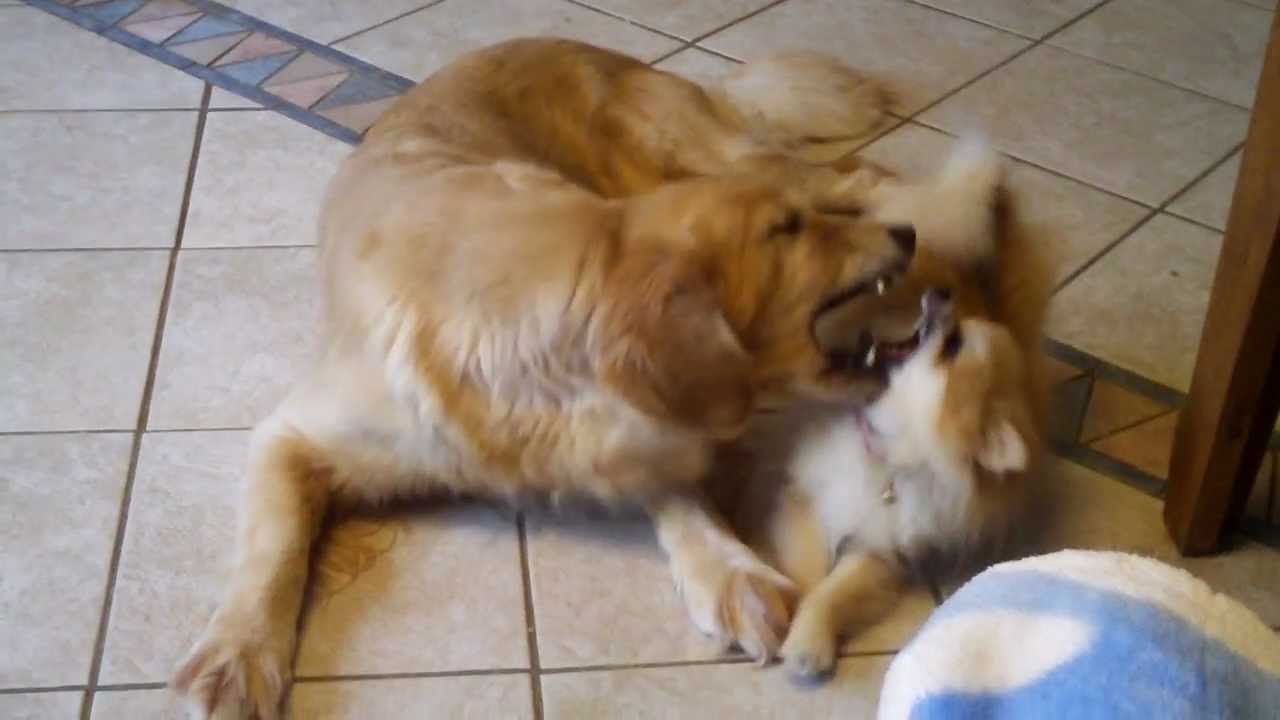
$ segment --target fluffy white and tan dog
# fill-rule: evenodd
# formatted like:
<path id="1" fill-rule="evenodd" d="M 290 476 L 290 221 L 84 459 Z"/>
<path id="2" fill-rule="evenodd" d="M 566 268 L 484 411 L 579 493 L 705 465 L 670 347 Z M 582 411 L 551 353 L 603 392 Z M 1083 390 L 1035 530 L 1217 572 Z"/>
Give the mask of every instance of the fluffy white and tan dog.
<path id="1" fill-rule="evenodd" d="M 888 180 L 882 190 L 894 199 L 878 207 L 887 217 L 917 217 L 924 238 L 910 274 L 901 282 L 925 285 L 917 334 L 908 342 L 884 344 L 865 337 L 851 361 L 877 356 L 888 374 L 888 389 L 868 407 L 819 402 L 801 403 L 759 418 L 728 455 L 722 472 L 750 478 L 735 513 L 736 524 L 749 543 L 797 584 L 803 595 L 780 653 L 790 669 L 802 677 L 820 676 L 832 669 L 840 638 L 890 610 L 902 586 L 923 568 L 938 569 L 940 559 L 961 560 L 1002 541 L 1014 520 L 1040 449 L 1042 392 L 1038 375 L 1038 337 L 1047 281 L 1028 232 L 1020 226 L 994 154 L 970 144 L 959 151 L 938 179 L 922 186 Z"/>

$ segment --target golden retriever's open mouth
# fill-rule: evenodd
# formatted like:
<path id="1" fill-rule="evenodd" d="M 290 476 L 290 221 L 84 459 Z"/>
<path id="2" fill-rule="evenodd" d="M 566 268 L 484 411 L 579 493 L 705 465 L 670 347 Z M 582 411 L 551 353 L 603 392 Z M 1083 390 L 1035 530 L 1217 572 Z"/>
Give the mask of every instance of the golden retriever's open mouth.
<path id="1" fill-rule="evenodd" d="M 908 358 L 919 345 L 922 330 L 921 291 L 908 282 L 902 282 L 900 274 L 890 273 L 858 284 L 836 294 L 822 303 L 814 313 L 811 330 L 816 344 L 827 360 L 829 371 L 845 375 L 885 377 L 892 367 Z"/>

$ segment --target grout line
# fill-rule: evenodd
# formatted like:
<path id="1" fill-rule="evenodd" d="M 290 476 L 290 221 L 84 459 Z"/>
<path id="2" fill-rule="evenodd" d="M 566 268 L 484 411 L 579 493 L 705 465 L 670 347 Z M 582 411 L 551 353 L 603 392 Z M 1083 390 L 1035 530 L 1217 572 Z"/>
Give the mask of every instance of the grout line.
<path id="1" fill-rule="evenodd" d="M 743 656 L 726 656 L 716 658 L 692 660 L 661 661 L 642 663 L 616 664 L 604 664 L 548 668 L 541 671 L 545 675 L 554 675 L 589 672 L 600 672 L 666 668 L 693 667 L 728 665 L 754 665 L 756 661 L 751 658 Z"/>
<path id="2" fill-rule="evenodd" d="M 541 672 L 535 613 L 533 600 L 525 514 L 519 513 L 516 520 L 518 539 L 518 551 L 521 570 L 524 606 L 526 616 L 528 652 L 530 667 L 530 680 L 533 720 L 542 720 L 544 716 L 541 683 Z"/>
<path id="3" fill-rule="evenodd" d="M 61 686 L 46 686 L 24 687 L 0 688 L 0 696 L 8 695 L 29 694 L 47 694 L 51 693 L 85 691 L 86 685 L 63 685 Z"/>
<path id="4" fill-rule="evenodd" d="M 336 675 L 299 676 L 293 679 L 293 684 L 306 683 L 356 682 L 361 681 L 447 678 L 516 675 L 530 673 L 529 669 L 523 668 L 495 668 L 491 669 L 390 673 L 350 674 Z"/>
<path id="5" fill-rule="evenodd" d="M 302 248 L 318 248 L 317 244 L 313 242 L 311 243 L 293 243 L 261 245 L 227 245 L 193 246 L 182 248 L 184 252 L 193 253 L 208 251 L 247 250 L 299 249 Z"/>
<path id="6" fill-rule="evenodd" d="M 636 28 L 660 35 L 684 44 L 692 44 L 689 39 L 641 22 L 628 16 L 589 4 L 581 0 L 563 0 L 567 3 L 592 12 L 624 22 Z"/>
<path id="7" fill-rule="evenodd" d="M 1244 146 L 1244 139 L 1235 145 L 1219 160 L 1197 175 L 1163 202 L 1152 209 L 1115 240 L 1109 243 L 1070 273 L 1053 288 L 1052 295 L 1056 295 L 1096 264 L 1144 225 L 1154 219 L 1171 204 L 1228 160 Z"/>
<path id="8" fill-rule="evenodd" d="M 1048 44 L 1048 47 L 1070 54 L 1076 57 L 1088 60 L 1110 68 L 1134 75 L 1198 96 L 1205 99 L 1251 113 L 1251 107 L 1210 95 L 1202 91 L 1151 75 L 1139 70 L 1134 69 L 1069 48 L 1060 45 Z"/>
<path id="9" fill-rule="evenodd" d="M 189 428 L 149 428 L 145 430 L 145 434 L 169 434 L 186 433 L 209 432 L 246 432 L 252 430 L 253 426 L 230 426 L 226 427 L 211 427 Z"/>
<path id="10" fill-rule="evenodd" d="M 1152 476 L 1137 468 L 1111 456 L 1084 445 L 1076 444 L 1063 447 L 1054 448 L 1054 455 L 1083 466 L 1111 480 L 1128 486 L 1151 497 L 1162 500 L 1165 492 L 1165 480 Z"/>
<path id="11" fill-rule="evenodd" d="M 788 0 L 775 0 L 767 4 L 736 19 L 716 27 L 699 35 L 692 37 L 689 41 L 690 45 L 697 45 L 707 38 L 720 33 L 775 8 Z M 718 52 L 715 54 L 723 54 Z"/>
<path id="12" fill-rule="evenodd" d="M 904 0 L 905 3 L 924 9 L 936 12 L 1004 33 L 1016 36 L 1035 43 L 1039 40 L 1036 36 L 1028 35 L 1020 31 L 1005 27 L 977 18 L 971 17 L 940 7 L 934 6 L 920 0 Z"/>
<path id="13" fill-rule="evenodd" d="M 674 49 L 666 53 L 659 56 L 653 60 L 647 63 L 651 68 L 683 52 L 692 48 L 702 49 L 692 43 L 685 42 Z"/>
<path id="14" fill-rule="evenodd" d="M 146 107 L 132 108 L 35 108 L 13 109 L 0 109 L 0 115 L 43 114 L 72 114 L 111 113 L 169 113 L 182 112 L 195 113 L 201 111 L 199 106 L 193 107 L 168 107 L 150 108 Z"/>
<path id="15" fill-rule="evenodd" d="M 43 248 L 0 248 L 0 254 L 41 254 L 64 253 L 93 252 L 168 252 L 172 246 L 138 246 L 136 247 L 103 247 L 99 248 L 89 247 Z"/>
<path id="16" fill-rule="evenodd" d="M 1154 209 L 1154 205 L 1122 194 L 1116 191 L 1101 187 L 1053 168 L 1002 150 L 997 150 L 1002 155 L 1021 164 L 1047 173 L 1125 202 L 1148 209 Z M 945 134 L 956 139 L 960 137 L 957 133 L 916 116 L 908 118 L 911 124 Z"/>
<path id="17" fill-rule="evenodd" d="M 141 682 L 139 683 L 124 683 L 105 685 L 101 685 L 95 688 L 95 693 L 108 692 L 119 692 L 145 690 L 163 690 L 168 688 L 168 683 L 162 682 Z"/>
<path id="18" fill-rule="evenodd" d="M 1220 234 L 1225 233 L 1225 228 L 1219 228 L 1201 221 L 1184 215 L 1176 211 L 1170 210 L 1166 208 L 1163 212 L 1165 214 L 1212 232 Z"/>
<path id="19" fill-rule="evenodd" d="M 0 437 L 24 437 L 58 435 L 99 434 L 123 434 L 136 432 L 134 428 L 122 428 L 118 429 L 84 429 L 50 430 L 12 431 L 0 431 Z"/>
<path id="20" fill-rule="evenodd" d="M 1125 424 L 1096 437 L 1086 439 L 1078 434 L 1074 443 L 1085 446 L 1089 446 L 1112 437 L 1179 411 L 1179 408 L 1167 408 L 1150 416 Z M 1095 382 L 1091 385 L 1090 395 L 1088 400 L 1092 400 L 1092 388 L 1096 383 L 1096 377 Z M 1089 404 L 1085 402 L 1086 414 Z"/>
<path id="21" fill-rule="evenodd" d="M 203 93 L 200 112 L 197 117 L 189 166 L 182 197 L 174 243 L 170 255 L 156 320 L 156 328 L 135 430 L 132 450 L 123 491 L 107 581 L 88 682 L 88 688 L 82 708 L 81 720 L 89 720 L 93 705 L 94 689 L 98 683 L 125 535 L 142 442 L 146 430 L 169 304 L 172 292 L 178 255 L 181 248 L 207 116 L 207 110 L 213 87 L 206 82 Z"/>
<path id="22" fill-rule="evenodd" d="M 328 47 L 332 47 L 355 38 L 366 33 L 379 29 L 385 26 L 441 4 L 446 0 L 433 0 L 423 5 L 399 14 L 375 24 L 353 32 L 323 44 Z"/>

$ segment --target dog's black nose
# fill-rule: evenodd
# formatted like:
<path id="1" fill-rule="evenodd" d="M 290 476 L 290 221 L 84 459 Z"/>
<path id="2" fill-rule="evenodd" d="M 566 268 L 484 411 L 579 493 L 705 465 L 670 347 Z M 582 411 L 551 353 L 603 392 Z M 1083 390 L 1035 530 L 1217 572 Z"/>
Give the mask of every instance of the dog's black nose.
<path id="1" fill-rule="evenodd" d="M 891 238 L 898 246 L 907 257 L 912 257 L 916 246 L 916 233 L 913 225 L 905 225 L 888 226 L 887 231 Z"/>

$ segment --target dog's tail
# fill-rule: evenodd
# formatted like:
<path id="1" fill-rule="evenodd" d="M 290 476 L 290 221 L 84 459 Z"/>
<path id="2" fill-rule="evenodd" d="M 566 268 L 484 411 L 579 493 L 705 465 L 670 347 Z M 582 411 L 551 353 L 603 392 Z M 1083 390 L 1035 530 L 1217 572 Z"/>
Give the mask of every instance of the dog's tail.
<path id="1" fill-rule="evenodd" d="M 815 52 L 793 51 L 765 57 L 738 67 L 707 88 L 711 95 L 750 132 L 763 140 L 783 146 L 854 139 L 866 135 L 883 121 L 890 101 L 889 95 L 881 85 L 835 58 Z"/>

